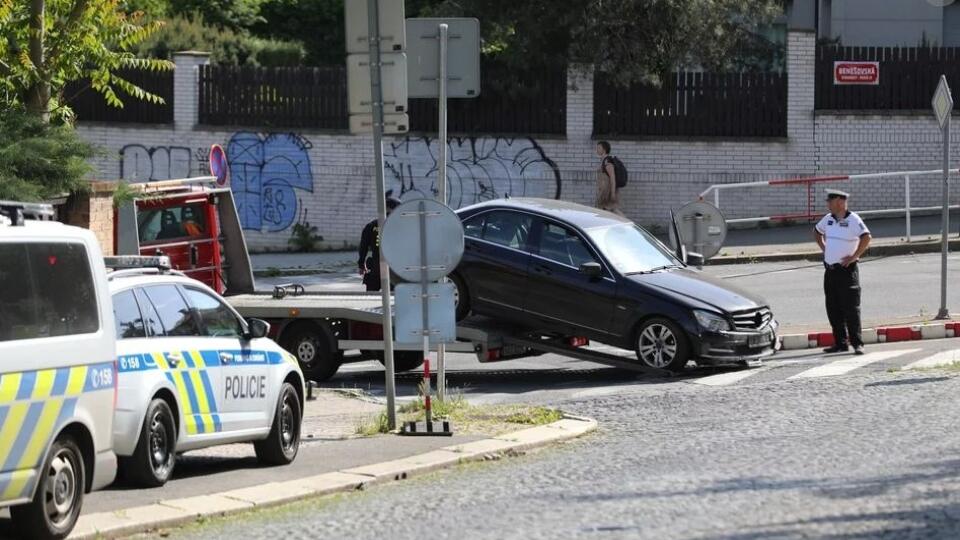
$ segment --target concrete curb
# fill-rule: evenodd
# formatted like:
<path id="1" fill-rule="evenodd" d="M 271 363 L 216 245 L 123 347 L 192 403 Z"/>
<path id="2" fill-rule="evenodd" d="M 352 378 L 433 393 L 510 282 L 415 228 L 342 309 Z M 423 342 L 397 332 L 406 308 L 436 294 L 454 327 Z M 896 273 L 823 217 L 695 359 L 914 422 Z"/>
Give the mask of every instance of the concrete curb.
<path id="1" fill-rule="evenodd" d="M 883 327 L 863 330 L 863 339 L 866 344 L 950 338 L 960 337 L 960 322 L 949 321 L 903 326 Z M 782 350 L 798 350 L 832 346 L 834 342 L 832 332 L 815 332 L 804 334 L 787 334 L 780 336 Z"/>
<path id="2" fill-rule="evenodd" d="M 708 261 L 708 265 L 724 265 L 763 262 L 807 261 L 816 262 L 822 261 L 822 251 L 806 251 L 793 253 L 769 253 L 765 254 L 721 256 L 713 257 Z M 918 242 L 871 245 L 868 252 L 868 256 L 886 256 L 903 255 L 917 253 L 932 253 L 941 251 L 942 245 L 940 240 Z M 949 243 L 951 252 L 960 247 L 960 238 L 950 238 Z"/>
<path id="3" fill-rule="evenodd" d="M 270 507 L 318 496 L 354 491 L 378 483 L 401 480 L 463 463 L 496 459 L 553 443 L 575 438 L 596 430 L 598 423 L 593 419 L 563 414 L 564 418 L 556 422 L 478 441 L 450 446 L 406 458 L 298 479 L 269 483 L 207 495 L 160 501 L 154 504 L 110 512 L 82 515 L 69 538 L 74 539 L 112 538 L 183 525 L 205 518 L 218 517 L 253 509 Z"/>

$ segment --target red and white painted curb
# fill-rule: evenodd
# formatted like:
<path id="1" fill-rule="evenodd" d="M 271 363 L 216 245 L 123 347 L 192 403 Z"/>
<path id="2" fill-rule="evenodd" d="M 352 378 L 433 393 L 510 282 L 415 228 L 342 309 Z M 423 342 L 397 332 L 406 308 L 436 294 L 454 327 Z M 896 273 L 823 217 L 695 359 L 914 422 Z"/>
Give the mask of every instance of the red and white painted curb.
<path id="1" fill-rule="evenodd" d="M 951 322 L 926 323 L 907 326 L 889 327 L 884 327 L 863 330 L 863 340 L 866 344 L 960 337 L 960 322 Z M 805 334 L 785 334 L 780 337 L 782 350 L 796 350 L 834 346 L 833 334 L 829 332 L 817 332 Z"/>

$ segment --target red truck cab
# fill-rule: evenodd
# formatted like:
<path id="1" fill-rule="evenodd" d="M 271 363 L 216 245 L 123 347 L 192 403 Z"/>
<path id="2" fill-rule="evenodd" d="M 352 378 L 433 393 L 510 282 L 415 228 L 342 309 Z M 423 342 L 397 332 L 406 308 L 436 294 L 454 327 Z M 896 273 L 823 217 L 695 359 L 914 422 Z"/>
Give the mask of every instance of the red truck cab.
<path id="1" fill-rule="evenodd" d="M 114 214 L 115 229 L 114 248 L 118 255 L 165 255 L 170 258 L 173 268 L 206 284 L 220 294 L 228 294 L 232 290 L 252 290 L 253 276 L 231 189 L 217 186 L 212 176 L 179 180 L 173 180 L 130 185 L 135 197 L 119 207 Z"/>

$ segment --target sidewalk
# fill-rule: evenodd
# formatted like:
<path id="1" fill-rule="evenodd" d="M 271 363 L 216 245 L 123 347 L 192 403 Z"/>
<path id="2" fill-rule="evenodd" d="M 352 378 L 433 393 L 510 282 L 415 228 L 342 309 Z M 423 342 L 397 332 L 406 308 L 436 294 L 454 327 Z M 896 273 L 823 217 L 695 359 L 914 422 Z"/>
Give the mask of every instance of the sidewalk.
<path id="1" fill-rule="evenodd" d="M 796 260 L 820 260 L 821 253 L 813 238 L 814 223 L 803 222 L 793 225 L 729 230 L 725 243 L 718 255 L 709 261 L 709 265 Z M 911 243 L 906 241 L 905 217 L 865 219 L 873 237 L 869 252 L 871 256 L 932 252 L 940 252 L 941 215 L 913 216 L 911 227 Z M 957 234 L 960 223 L 960 213 L 953 211 L 950 216 L 951 250 L 960 246 L 960 238 Z"/>

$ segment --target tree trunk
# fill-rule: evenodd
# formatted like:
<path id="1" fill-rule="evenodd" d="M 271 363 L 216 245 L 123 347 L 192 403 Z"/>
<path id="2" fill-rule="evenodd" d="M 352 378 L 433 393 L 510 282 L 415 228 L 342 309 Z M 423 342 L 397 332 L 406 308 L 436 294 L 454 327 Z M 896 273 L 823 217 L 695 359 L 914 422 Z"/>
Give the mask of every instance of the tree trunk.
<path id="1" fill-rule="evenodd" d="M 38 79 L 27 89 L 25 99 L 27 110 L 32 113 L 40 115 L 45 121 L 49 121 L 50 85 L 47 79 L 44 61 L 45 17 L 45 0 L 30 0 L 29 38 L 28 45 L 28 55 L 36 70 Z"/>

